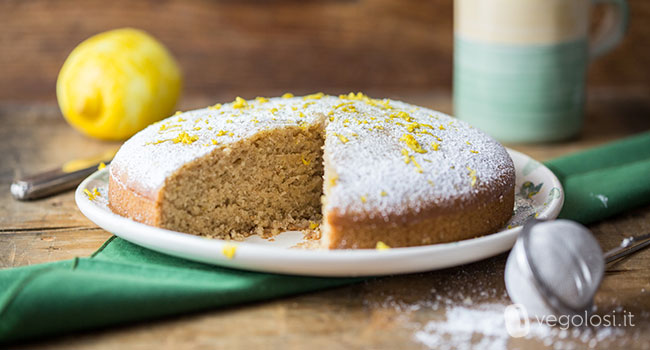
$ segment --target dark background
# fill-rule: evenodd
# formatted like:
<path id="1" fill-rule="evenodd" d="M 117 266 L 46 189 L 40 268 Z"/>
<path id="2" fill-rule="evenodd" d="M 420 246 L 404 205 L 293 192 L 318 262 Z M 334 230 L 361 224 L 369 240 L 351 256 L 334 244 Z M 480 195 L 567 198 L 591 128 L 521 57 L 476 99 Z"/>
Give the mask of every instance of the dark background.
<path id="1" fill-rule="evenodd" d="M 276 95 L 286 91 L 297 93 L 320 91 L 335 93 L 360 90 L 375 95 L 396 95 L 431 91 L 450 93 L 452 77 L 453 31 L 453 4 L 452 0 L 296 1 L 225 1 L 207 0 L 129 1 L 83 0 L 53 1 L 5 0 L 0 2 L 0 101 L 27 102 L 55 102 L 55 83 L 58 72 L 69 52 L 85 38 L 102 31 L 129 26 L 143 29 L 158 38 L 171 50 L 181 65 L 185 78 L 184 97 L 218 100 L 229 100 L 238 95 L 249 98 L 259 95 Z M 599 88 L 615 88 L 621 94 L 650 95 L 650 0 L 628 0 L 631 10 L 629 31 L 622 45 L 592 65 L 589 74 L 590 92 L 598 93 Z M 598 20 L 600 10 L 595 12 L 594 21 Z"/>

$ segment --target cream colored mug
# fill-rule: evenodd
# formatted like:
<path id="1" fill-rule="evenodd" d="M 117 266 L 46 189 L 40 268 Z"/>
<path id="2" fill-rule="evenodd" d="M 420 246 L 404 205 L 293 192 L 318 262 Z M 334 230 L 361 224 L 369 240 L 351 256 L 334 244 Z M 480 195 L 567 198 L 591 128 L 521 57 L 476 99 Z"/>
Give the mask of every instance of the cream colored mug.
<path id="1" fill-rule="evenodd" d="M 590 61 L 615 47 L 624 36 L 627 20 L 628 9 L 625 0 L 455 0 L 454 11 L 454 107 L 456 116 L 472 124 L 504 142 L 540 142 L 566 139 L 577 135 L 582 128 L 584 103 L 586 70 Z M 607 10 L 599 29 L 589 43 L 590 16 L 592 8 L 595 3 L 605 4 Z"/>

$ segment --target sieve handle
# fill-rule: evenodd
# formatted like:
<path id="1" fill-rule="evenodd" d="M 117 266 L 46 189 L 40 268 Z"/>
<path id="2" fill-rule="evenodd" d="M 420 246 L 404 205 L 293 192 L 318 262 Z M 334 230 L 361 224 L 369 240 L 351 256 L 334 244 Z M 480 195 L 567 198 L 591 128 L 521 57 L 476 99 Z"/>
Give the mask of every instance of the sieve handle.
<path id="1" fill-rule="evenodd" d="M 619 246 L 609 251 L 604 254 L 604 258 L 606 263 L 610 263 L 647 247 L 650 246 L 650 233 L 648 233 L 643 235 L 632 237 L 627 238 L 623 240 Z"/>

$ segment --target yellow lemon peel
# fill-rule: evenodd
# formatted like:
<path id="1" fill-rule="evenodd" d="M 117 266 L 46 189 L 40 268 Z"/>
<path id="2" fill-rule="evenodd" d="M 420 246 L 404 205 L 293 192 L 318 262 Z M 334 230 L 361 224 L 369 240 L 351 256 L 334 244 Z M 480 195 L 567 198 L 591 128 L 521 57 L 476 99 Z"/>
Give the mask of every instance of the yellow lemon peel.
<path id="1" fill-rule="evenodd" d="M 403 134 L 400 138 L 399 140 L 406 143 L 407 146 L 412 150 L 417 153 L 427 153 L 427 151 L 423 149 L 413 135 L 407 134 Z"/>
<path id="2" fill-rule="evenodd" d="M 222 253 L 226 258 L 230 260 L 233 259 L 236 253 L 237 247 L 236 245 L 226 243 L 223 247 L 222 249 Z"/>
<path id="3" fill-rule="evenodd" d="M 378 241 L 376 244 L 376 245 L 375 249 L 379 251 L 387 250 L 391 249 L 391 247 L 383 242 L 382 241 Z"/>
<path id="4" fill-rule="evenodd" d="M 86 189 L 85 188 L 83 192 L 86 194 L 90 201 L 91 200 L 95 200 L 96 198 L 102 196 L 96 187 L 91 190 Z"/>
<path id="5" fill-rule="evenodd" d="M 248 105 L 247 101 L 242 98 L 238 96 L 237 96 L 233 102 L 232 107 L 237 109 L 246 108 L 248 107 Z"/>

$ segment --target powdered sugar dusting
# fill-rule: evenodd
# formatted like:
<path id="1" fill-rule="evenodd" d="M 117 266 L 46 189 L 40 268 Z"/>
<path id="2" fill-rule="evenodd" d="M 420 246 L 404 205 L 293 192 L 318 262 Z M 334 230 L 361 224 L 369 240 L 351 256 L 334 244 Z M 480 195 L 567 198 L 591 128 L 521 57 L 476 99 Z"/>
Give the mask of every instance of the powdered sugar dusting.
<path id="1" fill-rule="evenodd" d="M 485 303 L 473 306 L 463 305 L 457 305 L 450 307 L 446 310 L 444 320 L 431 321 L 425 324 L 423 328 L 414 333 L 414 339 L 432 349 L 495 349 L 507 349 L 511 341 L 516 342 L 517 338 L 511 338 L 506 329 L 504 314 L 506 305 L 495 303 Z M 535 341 L 553 349 L 573 349 L 594 348 L 598 345 L 614 345 L 621 346 L 625 332 L 624 328 L 616 327 L 577 327 L 566 329 L 551 326 L 531 320 L 529 333 L 523 339 Z"/>
<path id="2" fill-rule="evenodd" d="M 504 147 L 483 133 L 465 123 L 435 111 L 391 100 L 387 109 L 362 103 L 353 104 L 357 113 L 338 115 L 327 127 L 327 136 L 325 144 L 326 156 L 338 177 L 337 184 L 329 194 L 328 209 L 335 207 L 341 212 L 347 214 L 359 214 L 367 211 L 371 215 L 389 215 L 421 210 L 423 204 L 436 206 L 459 205 L 460 199 L 467 204 L 480 193 L 495 191 L 514 178 L 514 166 Z M 342 143 L 341 135 L 348 141 Z M 416 143 L 406 142 L 409 138 Z"/>
<path id="3" fill-rule="evenodd" d="M 505 324 L 503 320 L 503 306 L 499 304 L 484 304 L 474 308 L 463 306 L 451 307 L 445 314 L 446 320 L 428 322 L 423 329 L 414 334 L 415 339 L 433 349 L 471 349 L 475 348 L 488 349 L 503 349 L 507 346 L 508 336 L 505 332 Z M 475 344 L 471 341 L 476 336 L 481 339 Z"/>
<path id="4" fill-rule="evenodd" d="M 514 169 L 510 158 L 502 146 L 475 128 L 439 112 L 392 100 L 375 100 L 359 94 L 338 97 L 316 94 L 302 97 L 259 99 L 246 101 L 239 99 L 229 104 L 187 112 L 167 118 L 144 129 L 125 143 L 115 157 L 110 172 L 122 180 L 129 179 L 129 184 L 144 195 L 153 196 L 168 177 L 185 164 L 213 152 L 226 149 L 230 144 L 264 130 L 293 126 L 303 127 L 326 124 L 325 152 L 330 155 L 331 165 L 339 176 L 338 183 L 331 192 L 328 205 L 335 206 L 342 212 L 359 213 L 371 207 L 381 215 L 396 214 L 406 211 L 419 211 L 424 198 L 429 203 L 433 198 L 439 206 L 463 198 L 467 204 L 480 193 L 494 190 L 494 185 L 514 179 Z"/>
<path id="5" fill-rule="evenodd" d="M 530 329 L 523 338 L 514 338 L 509 335 L 506 326 L 504 311 L 511 302 L 503 286 L 503 270 L 506 258 L 494 258 L 483 262 L 440 271 L 406 277 L 396 277 L 374 281 L 366 287 L 373 299 L 364 300 L 364 307 L 370 310 L 381 310 L 385 313 L 397 315 L 398 319 L 392 332 L 400 328 L 409 330 L 411 340 L 429 349 L 522 349 L 547 347 L 553 349 L 620 348 L 638 347 L 640 338 L 647 327 L 641 327 L 641 319 L 648 319 L 648 315 L 638 314 L 636 320 L 640 323 L 636 327 L 616 326 L 569 327 L 553 326 L 538 322 L 534 318 L 530 319 Z M 610 307 L 600 307 L 603 314 L 611 313 Z M 622 311 L 620 307 L 615 308 L 618 313 Z"/>

